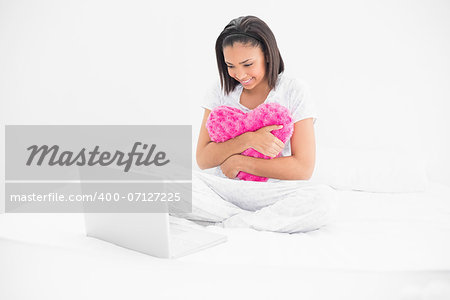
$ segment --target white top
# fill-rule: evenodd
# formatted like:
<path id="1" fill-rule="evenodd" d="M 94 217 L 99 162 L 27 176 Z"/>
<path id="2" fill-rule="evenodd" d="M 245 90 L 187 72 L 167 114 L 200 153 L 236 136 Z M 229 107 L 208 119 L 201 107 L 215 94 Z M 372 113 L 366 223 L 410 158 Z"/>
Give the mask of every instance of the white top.
<path id="1" fill-rule="evenodd" d="M 293 118 L 294 123 L 307 118 L 313 118 L 313 123 L 315 123 L 317 118 L 315 106 L 311 98 L 307 84 L 301 80 L 287 77 L 285 74 L 281 73 L 278 77 L 275 88 L 270 91 L 264 103 L 278 103 L 288 108 Z M 226 96 L 221 87 L 219 78 L 207 92 L 201 107 L 211 110 L 218 106 L 224 105 L 237 108 L 246 113 L 252 111 L 240 103 L 240 97 L 244 87 L 239 83 L 233 91 Z M 280 156 L 291 156 L 291 150 L 290 141 L 287 141 L 283 150 Z M 225 177 L 218 166 L 216 173 L 218 176 Z M 269 181 L 279 181 L 270 178 Z"/>

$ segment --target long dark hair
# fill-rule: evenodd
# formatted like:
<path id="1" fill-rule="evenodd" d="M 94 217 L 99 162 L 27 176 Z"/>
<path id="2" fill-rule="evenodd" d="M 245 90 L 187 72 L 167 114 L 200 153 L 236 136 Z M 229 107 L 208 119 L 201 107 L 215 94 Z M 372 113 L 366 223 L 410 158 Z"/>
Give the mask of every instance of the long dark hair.
<path id="1" fill-rule="evenodd" d="M 254 16 L 243 16 L 232 20 L 224 29 L 220 34 L 216 41 L 215 50 L 221 85 L 227 95 L 240 83 L 229 75 L 223 53 L 223 48 L 227 46 L 232 46 L 237 42 L 244 44 L 249 44 L 253 46 L 259 46 L 261 49 L 267 62 L 266 69 L 266 74 L 270 89 L 274 88 L 279 74 L 284 71 L 284 63 L 278 48 L 274 34 L 265 22 Z"/>

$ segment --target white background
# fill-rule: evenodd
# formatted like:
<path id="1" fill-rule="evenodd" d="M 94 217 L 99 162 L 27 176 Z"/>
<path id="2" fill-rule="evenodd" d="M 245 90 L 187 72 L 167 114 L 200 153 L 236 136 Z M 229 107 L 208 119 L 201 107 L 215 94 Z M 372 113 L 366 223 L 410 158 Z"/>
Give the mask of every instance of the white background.
<path id="1" fill-rule="evenodd" d="M 162 1 L 155 3 L 148 1 L 18 1 L 0 1 L 0 96 L 1 125 L 10 124 L 193 124 L 194 147 L 203 112 L 199 106 L 206 90 L 218 77 L 214 48 L 216 37 L 230 20 L 241 15 L 257 15 L 270 26 L 276 37 L 289 75 L 301 78 L 309 83 L 319 116 L 316 126 L 317 146 L 341 146 L 357 148 L 379 148 L 407 149 L 424 155 L 428 162 L 428 172 L 430 180 L 450 185 L 449 101 L 450 97 L 450 1 L 444 1 L 285 1 Z M 2 145 L 0 164 L 4 171 L 4 149 Z M 0 130 L 0 141 L 4 144 L 4 130 Z"/>

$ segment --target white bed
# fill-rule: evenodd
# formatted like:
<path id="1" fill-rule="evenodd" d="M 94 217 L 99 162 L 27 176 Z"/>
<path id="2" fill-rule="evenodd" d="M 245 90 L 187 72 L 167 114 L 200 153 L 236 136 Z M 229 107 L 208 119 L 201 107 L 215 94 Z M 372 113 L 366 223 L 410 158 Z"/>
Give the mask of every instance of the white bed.
<path id="1" fill-rule="evenodd" d="M 251 229 L 233 229 L 210 226 L 210 230 L 225 233 L 228 237 L 227 243 L 175 260 L 162 260 L 122 248 L 94 239 L 85 237 L 82 214 L 0 214 L 0 299 L 129 299 L 224 299 L 235 298 L 282 299 L 306 297 L 306 299 L 448 299 L 450 295 L 450 187 L 431 182 L 425 192 L 403 193 L 377 193 L 337 190 L 339 196 L 336 218 L 331 225 L 316 231 L 300 234 L 286 234 L 256 231 Z"/>

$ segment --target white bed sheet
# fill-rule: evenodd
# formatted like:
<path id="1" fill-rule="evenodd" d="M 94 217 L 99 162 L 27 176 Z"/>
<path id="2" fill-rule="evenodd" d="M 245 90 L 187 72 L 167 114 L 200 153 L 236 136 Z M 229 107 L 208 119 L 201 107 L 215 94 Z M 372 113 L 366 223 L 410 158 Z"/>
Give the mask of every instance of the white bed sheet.
<path id="1" fill-rule="evenodd" d="M 348 191 L 340 191 L 335 222 L 328 227 L 309 233 L 292 235 L 241 229 L 227 229 L 210 226 L 211 230 L 227 234 L 229 242 L 176 260 L 162 260 L 115 246 L 111 244 L 84 236 L 83 216 L 78 214 L 12 214 L 0 215 L 0 299 L 144 299 L 229 299 L 233 297 L 239 299 L 257 298 L 262 299 L 297 299 L 302 296 L 311 299 L 437 299 L 450 293 L 450 188 L 432 183 L 427 193 L 385 194 Z"/>
<path id="2" fill-rule="evenodd" d="M 372 193 L 356 191 L 338 191 L 335 220 L 332 224 L 317 231 L 289 235 L 281 233 L 259 232 L 249 229 L 226 229 L 209 226 L 211 230 L 227 234 L 229 239 L 228 243 L 204 253 L 198 253 L 181 259 L 190 262 L 215 261 L 222 263 L 323 268 L 331 268 L 361 270 L 450 270 L 450 188 L 443 185 L 433 183 L 425 193 Z"/>

